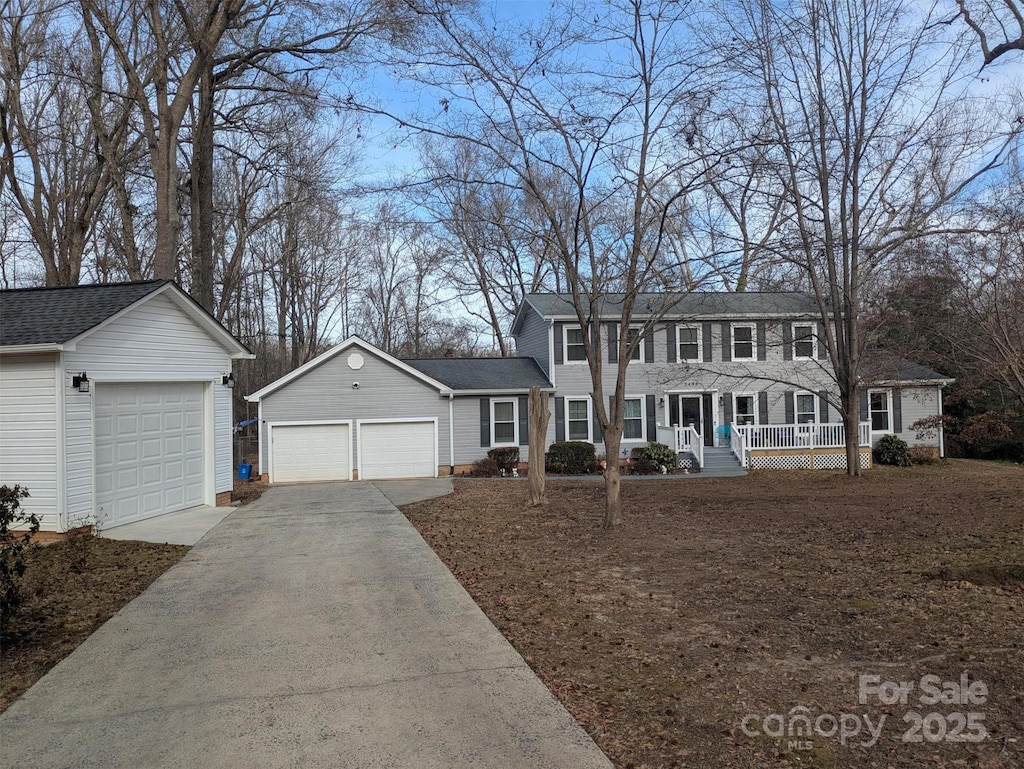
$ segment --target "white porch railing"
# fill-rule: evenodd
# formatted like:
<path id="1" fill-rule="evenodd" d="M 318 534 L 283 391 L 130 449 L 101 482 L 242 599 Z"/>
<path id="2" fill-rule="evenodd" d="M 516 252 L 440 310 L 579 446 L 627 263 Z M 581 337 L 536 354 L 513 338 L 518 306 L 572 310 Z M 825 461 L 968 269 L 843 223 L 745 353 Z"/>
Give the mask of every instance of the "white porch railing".
<path id="1" fill-rule="evenodd" d="M 768 449 L 800 449 L 845 448 L 845 426 L 841 423 L 832 423 L 822 424 L 808 423 L 804 424 L 772 425 L 730 425 L 730 449 L 745 468 L 749 465 L 749 450 Z M 858 426 L 858 440 L 861 447 L 871 447 L 870 422 L 861 422 Z"/>
<path id="2" fill-rule="evenodd" d="M 702 436 L 694 427 L 676 427 L 657 425 L 657 440 L 671 448 L 675 453 L 686 452 L 692 453 L 695 457 L 699 466 L 703 468 L 704 464 L 704 449 Z"/>

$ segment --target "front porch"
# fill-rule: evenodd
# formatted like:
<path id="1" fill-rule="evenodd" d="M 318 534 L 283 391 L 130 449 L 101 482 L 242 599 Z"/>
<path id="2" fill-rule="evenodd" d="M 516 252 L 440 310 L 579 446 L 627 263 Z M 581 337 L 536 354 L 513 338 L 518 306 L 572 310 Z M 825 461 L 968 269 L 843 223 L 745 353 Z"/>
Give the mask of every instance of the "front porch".
<path id="1" fill-rule="evenodd" d="M 752 469 L 846 469 L 845 428 L 841 423 L 804 423 L 779 425 L 741 425 L 729 424 L 719 429 L 728 448 L 743 468 Z M 673 427 L 658 425 L 657 439 L 700 468 L 705 466 L 705 438 L 696 427 Z M 860 467 L 865 470 L 871 466 L 871 426 L 869 422 L 860 422 L 858 428 L 858 438 Z"/>

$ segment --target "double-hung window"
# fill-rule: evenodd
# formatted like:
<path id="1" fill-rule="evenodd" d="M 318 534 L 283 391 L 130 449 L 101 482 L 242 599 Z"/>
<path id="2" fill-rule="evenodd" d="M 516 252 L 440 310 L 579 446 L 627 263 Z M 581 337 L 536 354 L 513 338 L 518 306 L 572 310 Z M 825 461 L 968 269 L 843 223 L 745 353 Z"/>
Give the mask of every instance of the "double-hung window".
<path id="1" fill-rule="evenodd" d="M 585 399 L 566 399 L 567 438 L 571 441 L 581 441 L 592 442 L 591 431 L 590 398 Z"/>
<path id="2" fill-rule="evenodd" d="M 623 440 L 644 440 L 644 398 L 625 398 Z"/>
<path id="3" fill-rule="evenodd" d="M 516 399 L 496 399 L 491 402 L 492 416 L 492 446 L 518 445 L 518 422 L 517 415 L 518 405 Z"/>
<path id="4" fill-rule="evenodd" d="M 564 340 L 565 362 L 582 362 L 586 361 L 586 354 L 584 342 L 583 329 L 576 327 L 565 327 L 564 332 Z"/>
<path id="5" fill-rule="evenodd" d="M 797 393 L 795 400 L 795 413 L 797 424 L 807 424 L 816 422 L 817 410 L 816 396 L 811 393 Z"/>
<path id="6" fill-rule="evenodd" d="M 630 327 L 627 331 L 626 339 L 628 345 L 635 345 L 630 354 L 630 361 L 643 362 L 643 354 L 644 342 L 640 337 L 641 328 L 635 327 Z"/>
<path id="7" fill-rule="evenodd" d="M 733 360 L 754 360 L 754 325 L 735 325 L 732 327 L 733 339 Z"/>
<path id="8" fill-rule="evenodd" d="M 756 421 L 756 403 L 755 396 L 751 394 L 735 395 L 735 423 L 738 425 L 753 425 Z"/>
<path id="9" fill-rule="evenodd" d="M 887 432 L 891 431 L 891 426 L 889 396 L 888 390 L 874 390 L 869 392 L 869 416 L 872 432 Z"/>
<path id="10" fill-rule="evenodd" d="M 677 328 L 678 352 L 678 356 L 680 360 L 699 360 L 700 356 L 700 329 L 695 326 L 681 326 Z"/>
<path id="11" fill-rule="evenodd" d="M 814 357 L 814 330 L 812 325 L 794 325 L 793 330 L 794 349 L 793 354 L 795 359 L 808 359 Z"/>

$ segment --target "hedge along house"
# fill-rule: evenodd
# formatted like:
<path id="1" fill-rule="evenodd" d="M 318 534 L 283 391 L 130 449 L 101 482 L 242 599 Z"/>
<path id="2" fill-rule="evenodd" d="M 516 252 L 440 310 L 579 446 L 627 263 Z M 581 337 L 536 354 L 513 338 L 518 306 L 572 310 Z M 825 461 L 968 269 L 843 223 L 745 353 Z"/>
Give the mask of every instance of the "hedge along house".
<path id="1" fill-rule="evenodd" d="M 119 284 L 0 291 L 0 484 L 25 486 L 31 495 L 22 508 L 41 517 L 41 531 L 61 532 L 86 523 L 108 528 L 187 508 L 228 503 L 232 487 L 232 361 L 254 356 L 172 281 L 161 280 Z"/>
<path id="2" fill-rule="evenodd" d="M 350 338 L 246 398 L 258 404 L 260 473 L 272 483 L 397 478 L 426 478 L 463 472 L 495 446 L 519 446 L 524 460 L 528 457 L 527 396 L 533 385 L 550 391 L 549 380 L 531 358 L 473 358 L 397 359 L 356 336 Z"/>

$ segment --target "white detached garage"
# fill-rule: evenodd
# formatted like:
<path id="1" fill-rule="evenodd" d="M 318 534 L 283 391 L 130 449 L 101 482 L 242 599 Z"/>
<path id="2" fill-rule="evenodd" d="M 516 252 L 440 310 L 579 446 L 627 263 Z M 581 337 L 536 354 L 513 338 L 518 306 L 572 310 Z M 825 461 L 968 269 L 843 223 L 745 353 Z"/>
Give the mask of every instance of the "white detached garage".
<path id="1" fill-rule="evenodd" d="M 108 528 L 195 506 L 227 502 L 232 486 L 232 360 L 253 357 L 249 351 L 170 280 L 0 292 L 0 483 L 24 485 L 32 493 L 24 508 L 41 516 L 43 531 L 62 531 L 89 522 Z"/>

